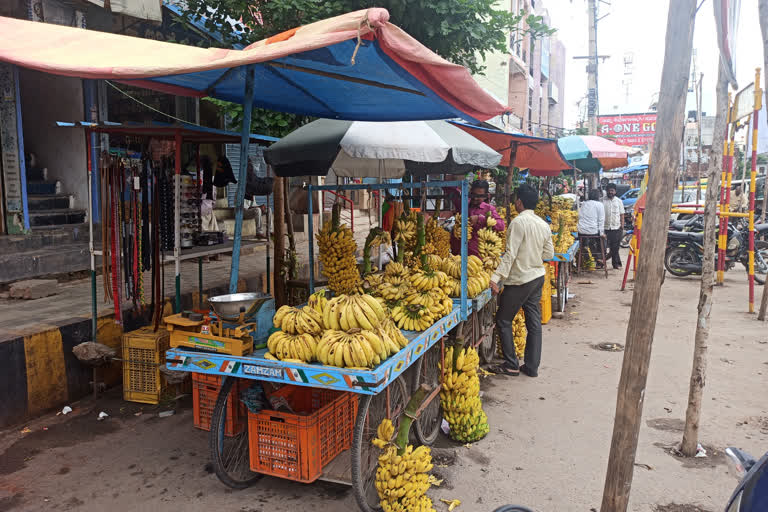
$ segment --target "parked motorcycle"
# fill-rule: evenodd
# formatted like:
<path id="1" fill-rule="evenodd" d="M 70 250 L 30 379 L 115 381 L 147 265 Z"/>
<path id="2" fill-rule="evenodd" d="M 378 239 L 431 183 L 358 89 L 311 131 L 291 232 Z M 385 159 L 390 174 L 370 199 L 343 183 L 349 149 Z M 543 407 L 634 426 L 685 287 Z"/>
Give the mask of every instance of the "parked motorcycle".
<path id="1" fill-rule="evenodd" d="M 668 230 L 667 248 L 665 255 L 665 268 L 674 276 L 681 277 L 701 273 L 704 250 L 703 245 L 703 225 L 699 217 L 694 217 L 686 221 L 681 231 Z M 748 231 L 729 223 L 727 233 L 726 261 L 725 270 L 733 268 L 738 261 L 748 268 Z M 756 225 L 755 234 L 754 259 L 755 281 L 760 284 L 764 284 L 768 273 L 768 241 L 759 239 L 768 232 L 768 224 Z"/>
<path id="2" fill-rule="evenodd" d="M 724 512 L 762 512 L 768 510 L 768 452 L 758 461 L 747 453 L 737 448 L 729 447 L 726 451 L 729 468 L 734 475 L 739 479 L 739 484 L 730 499 Z"/>

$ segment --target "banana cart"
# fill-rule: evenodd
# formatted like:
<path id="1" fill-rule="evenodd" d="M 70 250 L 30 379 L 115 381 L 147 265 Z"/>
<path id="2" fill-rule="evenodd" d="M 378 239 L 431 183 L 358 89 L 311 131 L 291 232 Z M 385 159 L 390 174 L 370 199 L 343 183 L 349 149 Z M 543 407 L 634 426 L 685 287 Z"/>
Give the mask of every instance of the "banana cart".
<path id="1" fill-rule="evenodd" d="M 398 419 L 406 406 L 412 390 L 425 383 L 433 390 L 420 408 L 414 430 L 419 443 L 430 444 L 437 438 L 442 420 L 439 399 L 441 373 L 439 364 L 443 357 L 446 337 L 465 321 L 473 310 L 484 309 L 492 297 L 488 289 L 471 301 L 467 296 L 467 202 L 462 202 L 461 221 L 462 242 L 461 297 L 454 300 L 452 311 L 422 332 L 402 331 L 411 343 L 370 371 L 265 359 L 266 348 L 256 348 L 251 354 L 233 355 L 212 351 L 218 348 L 204 343 L 205 351 L 196 350 L 196 341 L 216 337 L 203 331 L 203 324 L 191 327 L 189 346 L 169 350 L 166 355 L 167 368 L 176 371 L 190 371 L 202 376 L 223 377 L 211 418 L 209 444 L 214 470 L 221 481 L 232 488 L 246 488 L 265 474 L 307 483 L 322 480 L 351 485 L 359 507 L 364 512 L 377 512 L 381 510 L 374 483 L 379 451 L 370 444 L 383 418 Z M 305 399 L 322 405 L 317 412 L 305 417 L 287 415 L 277 411 L 261 411 L 258 415 L 245 411 L 238 394 L 244 384 L 256 381 L 297 386 L 280 388 L 307 391 Z M 231 303 L 212 305 L 222 321 L 243 322 L 252 305 L 247 299 L 241 304 L 231 295 Z M 308 211 L 312 211 L 312 197 L 314 191 L 393 188 L 388 184 L 308 186 Z M 309 244 L 309 278 L 310 294 L 314 291 L 314 257 L 313 222 L 311 214 L 308 222 Z M 464 197 L 468 196 L 468 183 L 464 181 L 429 182 L 429 187 L 459 187 Z M 408 183 L 396 186 L 408 189 L 425 187 L 426 183 Z M 267 339 L 254 337 L 254 345 L 258 347 Z M 226 325 L 218 328 L 218 334 L 229 332 Z M 275 309 L 270 300 L 260 308 Z M 255 332 L 263 331 L 264 325 L 254 327 Z M 228 311 L 219 311 L 223 307 L 235 308 Z M 243 329 L 242 324 L 229 327 Z"/>

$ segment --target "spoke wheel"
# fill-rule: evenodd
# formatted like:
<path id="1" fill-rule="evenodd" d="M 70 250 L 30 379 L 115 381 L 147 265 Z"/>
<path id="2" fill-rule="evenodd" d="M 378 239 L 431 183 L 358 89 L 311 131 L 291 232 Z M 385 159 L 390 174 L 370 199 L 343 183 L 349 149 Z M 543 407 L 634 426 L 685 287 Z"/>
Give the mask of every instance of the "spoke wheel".
<path id="1" fill-rule="evenodd" d="M 482 342 L 478 347 L 478 354 L 483 364 L 491 364 L 495 354 L 496 350 L 495 321 L 495 315 L 497 308 L 497 298 L 493 297 L 486 305 L 480 313 L 480 336 L 488 335 L 483 338 Z"/>
<path id="2" fill-rule="evenodd" d="M 442 343 L 437 342 L 417 361 L 413 389 L 417 389 L 422 384 L 426 384 L 433 389 L 441 385 L 441 372 L 440 365 L 442 353 L 441 348 Z M 424 445 L 432 445 L 438 437 L 442 419 L 440 398 L 438 394 L 420 414 L 414 425 L 414 429 L 417 440 Z"/>
<path id="3" fill-rule="evenodd" d="M 754 275 L 755 281 L 759 284 L 765 284 L 766 278 L 766 274 L 768 274 L 768 242 L 761 240 L 756 240 L 754 247 Z"/>
<path id="4" fill-rule="evenodd" d="M 227 486 L 236 489 L 243 489 L 248 487 L 263 476 L 250 470 L 247 414 L 241 414 L 234 430 L 240 432 L 232 437 L 225 436 L 225 429 L 227 421 L 227 411 L 231 397 L 230 392 L 237 383 L 238 379 L 227 377 L 223 380 L 212 415 L 209 439 L 211 457 L 214 470 L 218 478 Z M 240 400 L 237 394 L 234 398 L 237 402 L 233 407 L 240 407 Z"/>
<path id="5" fill-rule="evenodd" d="M 399 427 L 399 420 L 405 408 L 408 398 L 406 384 L 402 376 L 391 382 L 387 389 L 376 395 L 361 395 L 358 407 L 358 414 L 354 429 L 351 451 L 351 475 L 355 498 L 362 512 L 381 512 L 382 510 L 375 486 L 375 480 L 380 450 L 372 445 L 371 441 L 376 435 L 377 427 L 384 418 L 392 419 L 396 433 Z M 387 404 L 389 400 L 389 411 L 387 411 Z"/>
<path id="6" fill-rule="evenodd" d="M 560 262 L 558 265 L 556 282 L 557 292 L 557 312 L 564 312 L 567 301 L 567 274 L 569 267 L 569 263 Z"/>

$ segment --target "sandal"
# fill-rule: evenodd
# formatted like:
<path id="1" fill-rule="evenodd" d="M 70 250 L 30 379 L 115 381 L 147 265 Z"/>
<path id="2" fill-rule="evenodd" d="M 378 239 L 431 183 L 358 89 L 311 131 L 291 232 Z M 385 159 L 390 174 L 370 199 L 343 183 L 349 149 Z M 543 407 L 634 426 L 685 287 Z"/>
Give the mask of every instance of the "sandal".
<path id="1" fill-rule="evenodd" d="M 511 376 L 519 376 L 520 372 L 518 369 L 513 369 L 508 367 L 504 365 L 496 365 L 498 366 L 490 367 L 490 371 L 498 375 Z"/>

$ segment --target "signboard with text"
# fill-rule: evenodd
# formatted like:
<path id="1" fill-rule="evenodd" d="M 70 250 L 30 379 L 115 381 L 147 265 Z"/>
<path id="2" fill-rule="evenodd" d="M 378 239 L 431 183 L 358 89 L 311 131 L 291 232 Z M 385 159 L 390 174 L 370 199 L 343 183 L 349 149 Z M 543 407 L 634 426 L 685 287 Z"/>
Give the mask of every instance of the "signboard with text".
<path id="1" fill-rule="evenodd" d="M 656 124 L 657 113 L 640 113 L 638 114 L 604 115 L 598 116 L 599 132 L 600 136 L 612 138 L 618 145 L 633 146 L 638 146 L 652 143 L 654 137 Z"/>

